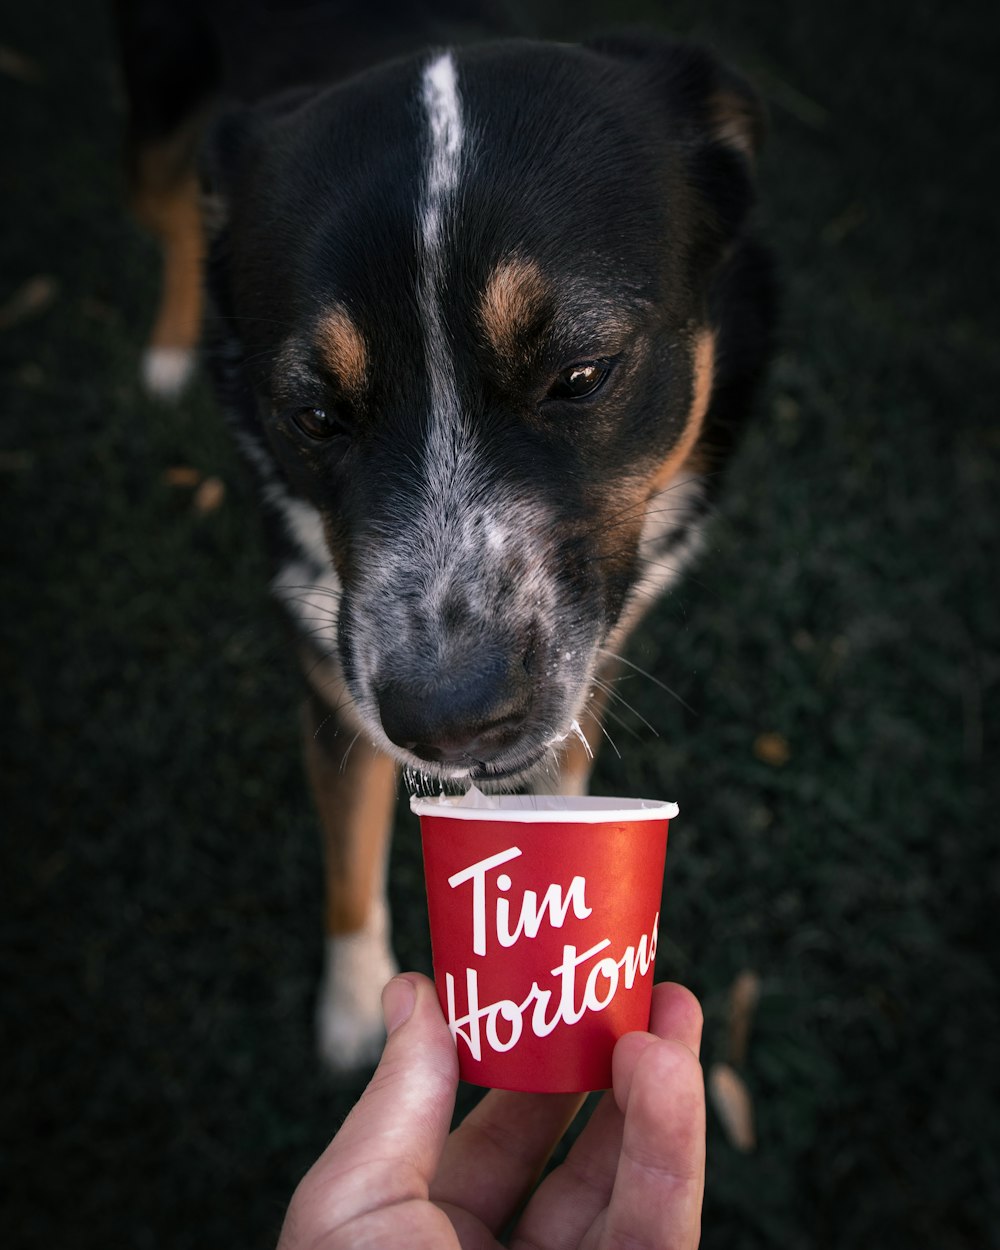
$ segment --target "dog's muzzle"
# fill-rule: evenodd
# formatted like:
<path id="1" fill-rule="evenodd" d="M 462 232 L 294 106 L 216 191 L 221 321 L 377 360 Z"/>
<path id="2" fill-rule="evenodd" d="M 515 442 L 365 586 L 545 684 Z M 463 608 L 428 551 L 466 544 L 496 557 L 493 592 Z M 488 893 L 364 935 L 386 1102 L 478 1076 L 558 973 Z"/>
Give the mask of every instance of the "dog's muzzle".
<path id="1" fill-rule="evenodd" d="M 390 674 L 372 683 L 383 731 L 394 744 L 421 761 L 448 769 L 476 772 L 503 759 L 517 747 L 528 721 L 532 702 L 531 649 L 497 638 L 487 641 L 481 638 L 448 647 L 437 663 L 406 666 L 404 657 L 393 657 Z"/>

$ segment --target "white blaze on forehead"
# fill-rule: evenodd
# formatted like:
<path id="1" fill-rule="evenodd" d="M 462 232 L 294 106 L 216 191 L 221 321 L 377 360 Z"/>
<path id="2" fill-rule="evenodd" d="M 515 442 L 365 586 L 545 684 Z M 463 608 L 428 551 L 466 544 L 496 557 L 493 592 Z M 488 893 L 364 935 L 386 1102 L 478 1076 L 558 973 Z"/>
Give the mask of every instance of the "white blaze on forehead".
<path id="1" fill-rule="evenodd" d="M 466 484 L 455 480 L 469 467 L 470 438 L 459 400 L 454 364 L 442 309 L 448 292 L 445 248 L 462 168 L 465 132 L 455 64 L 448 51 L 427 64 L 422 77 L 421 89 L 428 134 L 427 161 L 419 215 L 419 227 L 422 255 L 419 294 L 430 394 L 429 432 L 425 453 L 426 477 L 429 499 L 440 499 L 441 492 L 459 489 Z"/>
<path id="2" fill-rule="evenodd" d="M 482 647 L 512 646 L 526 639 L 539 619 L 543 639 L 557 633 L 581 647 L 594 644 L 585 637 L 577 638 L 576 613 L 559 629 L 564 614 L 550 550 L 554 524 L 549 504 L 530 488 L 506 480 L 475 420 L 477 415 L 459 393 L 456 353 L 448 329 L 457 330 L 454 281 L 461 190 L 472 160 L 474 131 L 463 111 L 455 60 L 449 52 L 428 60 L 420 76 L 418 93 L 423 125 L 424 168 L 414 222 L 418 256 L 416 290 L 427 382 L 424 445 L 412 459 L 416 477 L 402 527 L 386 542 L 373 529 L 372 546 L 346 604 L 353 687 L 372 739 L 390 754 L 402 755 L 383 733 L 376 691 L 380 682 L 399 677 L 411 681 L 415 672 L 431 681 L 446 675 L 455 657 L 464 663 Z M 436 774 L 459 776 L 465 771 L 433 769 Z M 403 755 L 404 762 L 421 767 L 416 758 Z"/>
<path id="3" fill-rule="evenodd" d="M 454 62 L 450 53 L 445 53 L 432 62 L 423 72 L 422 93 L 430 134 L 430 157 L 427 172 L 421 225 L 425 249 L 436 247 L 440 239 L 443 213 L 448 199 L 457 187 L 464 135 L 463 123 Z"/>

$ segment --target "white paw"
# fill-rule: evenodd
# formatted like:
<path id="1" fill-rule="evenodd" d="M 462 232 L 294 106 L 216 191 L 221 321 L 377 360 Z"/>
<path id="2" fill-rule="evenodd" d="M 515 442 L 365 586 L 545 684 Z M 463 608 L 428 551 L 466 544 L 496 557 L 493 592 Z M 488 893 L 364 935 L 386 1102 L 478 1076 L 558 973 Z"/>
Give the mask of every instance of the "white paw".
<path id="1" fill-rule="evenodd" d="M 321 1060 L 331 1072 L 340 1073 L 376 1065 L 386 1039 L 381 1009 L 381 992 L 387 982 L 399 970 L 390 948 L 384 908 L 377 908 L 378 913 L 364 930 L 347 935 L 326 938 L 324 971 L 319 990 L 316 1013 L 317 1044 Z"/>
<path id="2" fill-rule="evenodd" d="M 173 400 L 179 397 L 193 374 L 195 362 L 195 352 L 184 348 L 152 347 L 143 352 L 141 375 L 144 386 L 150 394 L 164 400 Z"/>

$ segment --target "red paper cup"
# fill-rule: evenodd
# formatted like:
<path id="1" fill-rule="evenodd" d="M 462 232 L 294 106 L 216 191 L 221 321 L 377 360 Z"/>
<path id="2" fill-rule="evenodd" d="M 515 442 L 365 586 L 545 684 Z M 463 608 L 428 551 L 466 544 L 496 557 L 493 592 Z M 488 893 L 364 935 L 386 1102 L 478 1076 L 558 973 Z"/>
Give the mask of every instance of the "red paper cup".
<path id="1" fill-rule="evenodd" d="M 675 804 L 622 799 L 533 796 L 484 796 L 475 791 L 461 798 L 411 799 L 411 807 L 420 817 L 435 980 L 440 1002 L 458 1049 L 461 1078 L 473 1084 L 520 1091 L 579 1092 L 610 1088 L 613 1044 L 627 1031 L 648 1029 L 668 823 L 678 810 Z"/>

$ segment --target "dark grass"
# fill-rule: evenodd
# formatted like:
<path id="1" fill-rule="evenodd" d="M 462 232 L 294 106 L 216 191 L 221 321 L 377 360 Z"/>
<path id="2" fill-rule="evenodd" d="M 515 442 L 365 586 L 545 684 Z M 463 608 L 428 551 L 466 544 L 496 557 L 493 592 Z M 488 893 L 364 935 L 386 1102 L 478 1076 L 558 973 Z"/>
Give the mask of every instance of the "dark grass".
<path id="1" fill-rule="evenodd" d="M 706 1006 L 706 1058 L 724 1054 L 726 990 L 740 969 L 756 969 L 764 986 L 744 1072 L 758 1110 L 759 1150 L 735 1154 L 712 1118 L 705 1247 L 898 1247 L 969 1250 L 1000 1244 L 997 767 L 998 627 L 996 209 L 985 175 L 996 164 L 995 55 L 998 16 L 982 6 L 706 2 L 670 6 L 671 26 L 722 45 L 763 87 L 773 120 L 760 180 L 787 290 L 782 350 L 699 569 L 654 613 L 629 654 L 676 689 L 694 714 L 636 675 L 620 691 L 659 736 L 630 713 L 597 767 L 595 790 L 676 797 L 683 812 L 672 830 L 660 972 L 691 984 Z M 134 375 L 154 292 L 154 252 L 122 213 L 117 158 L 123 120 L 107 21 L 100 7 L 4 4 L 0 40 L 39 62 L 41 83 L 0 78 L 3 239 L 0 301 L 36 273 L 59 282 L 49 309 L 2 332 L 3 709 L 0 964 L 3 975 L 0 1240 L 13 1248 L 271 1246 L 292 1186 L 344 1116 L 361 1085 L 334 1089 L 313 1064 L 309 1013 L 319 954 L 319 851 L 298 757 L 295 667 L 268 597 L 251 497 L 203 385 L 174 412 L 143 399 Z M 392 886 L 401 963 L 426 971 L 429 960 L 414 829 L 407 818 L 395 845 Z M 225 506 L 201 518 L 162 474 L 178 463 L 223 478 Z M 763 731 L 783 735 L 791 755 L 780 768 L 758 760 L 753 744 Z M 635 3 L 615 15 L 664 20 L 665 8 Z"/>

